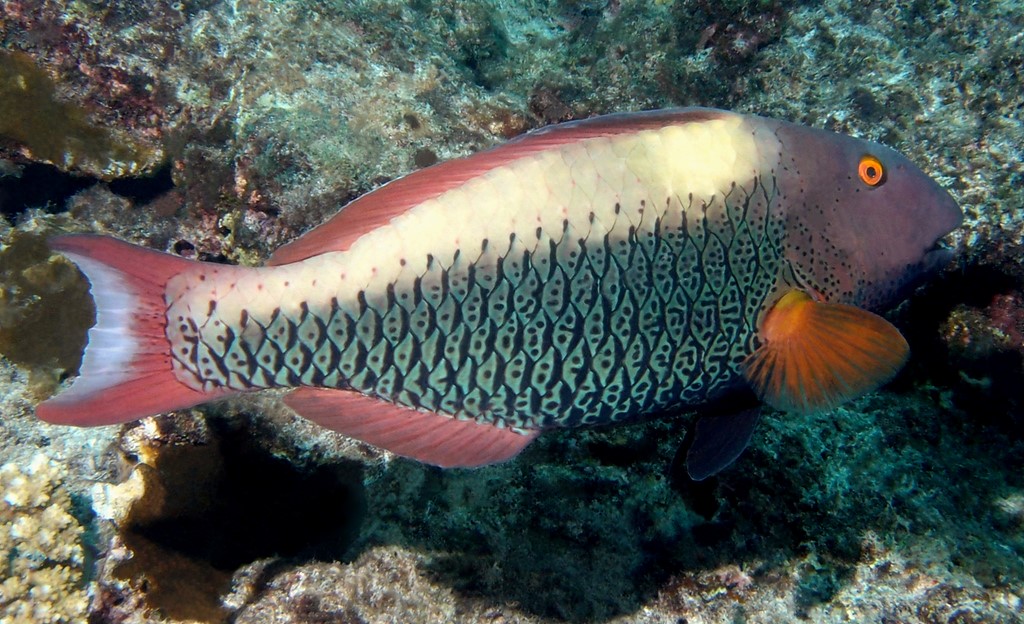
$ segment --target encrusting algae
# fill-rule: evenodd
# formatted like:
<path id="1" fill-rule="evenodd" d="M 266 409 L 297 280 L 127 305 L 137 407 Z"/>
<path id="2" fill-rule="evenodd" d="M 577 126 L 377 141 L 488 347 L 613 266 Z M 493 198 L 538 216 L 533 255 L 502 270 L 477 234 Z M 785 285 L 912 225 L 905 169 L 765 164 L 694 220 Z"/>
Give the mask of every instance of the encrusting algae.
<path id="1" fill-rule="evenodd" d="M 77 170 L 106 180 L 148 172 L 163 159 L 162 149 L 137 143 L 91 123 L 83 107 L 58 100 L 54 84 L 46 72 L 39 68 L 27 54 L 15 52 L 0 52 L 0 144 L 13 141 L 31 161 L 49 163 L 66 170 Z"/>
<path id="2" fill-rule="evenodd" d="M 87 294 L 70 264 L 50 254 L 43 236 L 36 232 L 13 230 L 0 246 L 0 352 L 6 358 L 24 367 L 29 373 L 33 392 L 44 394 L 52 392 L 61 370 L 76 366 L 80 358 L 79 343 L 86 329 L 93 321 L 93 312 Z"/>

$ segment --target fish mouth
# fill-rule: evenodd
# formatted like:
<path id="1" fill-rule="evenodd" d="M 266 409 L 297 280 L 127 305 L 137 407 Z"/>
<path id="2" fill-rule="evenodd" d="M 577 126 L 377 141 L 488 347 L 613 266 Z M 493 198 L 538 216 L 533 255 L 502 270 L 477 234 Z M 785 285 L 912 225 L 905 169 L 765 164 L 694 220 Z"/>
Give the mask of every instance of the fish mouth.
<path id="1" fill-rule="evenodd" d="M 926 271 L 933 272 L 940 270 L 950 262 L 955 254 L 955 250 L 950 242 L 946 241 L 946 237 L 940 237 L 928 248 L 924 251 L 923 263 Z"/>

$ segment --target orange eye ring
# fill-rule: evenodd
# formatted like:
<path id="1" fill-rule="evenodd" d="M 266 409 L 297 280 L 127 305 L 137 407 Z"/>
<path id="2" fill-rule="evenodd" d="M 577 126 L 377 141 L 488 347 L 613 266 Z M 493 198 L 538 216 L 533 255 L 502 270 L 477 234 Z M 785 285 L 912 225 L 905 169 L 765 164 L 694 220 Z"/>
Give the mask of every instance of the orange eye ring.
<path id="1" fill-rule="evenodd" d="M 875 187 L 883 183 L 885 179 L 885 170 L 881 162 L 875 156 L 866 155 L 861 158 L 858 169 L 859 176 L 862 182 L 871 187 Z"/>

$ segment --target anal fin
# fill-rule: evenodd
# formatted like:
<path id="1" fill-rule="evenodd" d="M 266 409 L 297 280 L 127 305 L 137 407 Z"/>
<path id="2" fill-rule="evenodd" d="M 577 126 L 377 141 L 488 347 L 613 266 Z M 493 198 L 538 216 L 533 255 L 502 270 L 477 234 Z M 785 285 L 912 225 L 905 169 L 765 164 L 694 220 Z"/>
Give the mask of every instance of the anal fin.
<path id="1" fill-rule="evenodd" d="M 305 387 L 295 390 L 285 397 L 285 403 L 300 415 L 324 427 L 363 441 L 396 454 L 441 467 L 475 467 L 506 461 L 517 455 L 538 435 L 538 431 L 522 433 L 488 424 L 456 419 L 445 415 L 415 410 L 348 390 Z"/>

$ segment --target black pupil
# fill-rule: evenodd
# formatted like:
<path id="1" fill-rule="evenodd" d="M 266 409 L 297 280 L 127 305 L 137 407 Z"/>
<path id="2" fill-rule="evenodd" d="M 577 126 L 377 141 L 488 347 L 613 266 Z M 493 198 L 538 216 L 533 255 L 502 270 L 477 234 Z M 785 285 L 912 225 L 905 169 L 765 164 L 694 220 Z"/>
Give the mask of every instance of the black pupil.
<path id="1" fill-rule="evenodd" d="M 871 166 L 869 166 L 866 170 L 867 176 L 872 179 L 876 177 L 877 177 L 877 171 L 875 167 Z"/>

